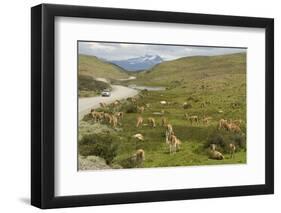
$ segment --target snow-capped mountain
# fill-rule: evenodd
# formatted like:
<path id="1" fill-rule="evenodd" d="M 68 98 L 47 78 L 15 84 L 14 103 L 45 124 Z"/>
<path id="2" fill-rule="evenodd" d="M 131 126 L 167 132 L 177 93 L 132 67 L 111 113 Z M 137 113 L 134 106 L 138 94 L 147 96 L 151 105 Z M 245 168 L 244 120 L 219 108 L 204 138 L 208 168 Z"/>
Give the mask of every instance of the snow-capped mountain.
<path id="1" fill-rule="evenodd" d="M 155 65 L 160 63 L 164 61 L 163 60 L 160 56 L 156 55 L 145 55 L 140 57 L 127 59 L 125 60 L 118 60 L 110 61 L 110 62 L 119 66 L 128 71 L 133 71 L 146 70 L 151 68 Z"/>

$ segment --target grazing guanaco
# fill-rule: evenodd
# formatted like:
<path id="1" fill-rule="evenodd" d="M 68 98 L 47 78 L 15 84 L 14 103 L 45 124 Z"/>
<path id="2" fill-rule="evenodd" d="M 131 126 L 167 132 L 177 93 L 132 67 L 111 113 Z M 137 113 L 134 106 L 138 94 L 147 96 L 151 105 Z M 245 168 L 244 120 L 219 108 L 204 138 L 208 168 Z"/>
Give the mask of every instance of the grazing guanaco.
<path id="1" fill-rule="evenodd" d="M 209 157 L 212 159 L 219 160 L 223 160 L 224 158 L 223 154 L 216 150 L 216 146 L 215 144 L 211 144 L 210 146 Z"/>
<path id="2" fill-rule="evenodd" d="M 104 108 L 107 106 L 106 103 L 101 102 L 100 105 L 103 109 Z"/>
<path id="3" fill-rule="evenodd" d="M 218 127 L 219 131 L 220 129 L 224 129 L 229 130 L 229 128 L 228 123 L 226 119 L 220 119 L 219 122 Z"/>
<path id="4" fill-rule="evenodd" d="M 135 138 L 141 141 L 144 141 L 144 136 L 142 134 L 138 133 L 134 135 L 133 134 L 133 138 Z"/>
<path id="5" fill-rule="evenodd" d="M 156 127 L 156 123 L 154 118 L 150 117 L 148 118 L 148 122 L 151 126 L 151 127 L 155 128 Z"/>
<path id="6" fill-rule="evenodd" d="M 121 101 L 117 100 L 113 102 L 113 106 L 115 107 L 119 105 L 121 103 L 119 102 Z"/>
<path id="7" fill-rule="evenodd" d="M 136 126 L 137 128 L 142 126 L 143 122 L 143 120 L 142 116 L 138 116 L 137 119 Z"/>
<path id="8" fill-rule="evenodd" d="M 124 113 L 122 112 L 116 112 L 115 115 L 117 117 L 118 121 L 121 121 L 123 119 Z"/>
<path id="9" fill-rule="evenodd" d="M 208 125 L 210 121 L 212 118 L 213 117 L 205 117 L 202 119 L 202 123 L 205 125 Z"/>
<path id="10" fill-rule="evenodd" d="M 198 119 L 199 121 L 198 116 L 194 115 L 190 116 L 186 113 L 185 114 L 185 118 L 190 121 L 191 125 L 192 125 L 194 121 L 197 125 L 198 123 Z"/>
<path id="11" fill-rule="evenodd" d="M 168 123 L 168 121 L 166 117 L 162 117 L 161 122 L 161 124 L 164 128 Z"/>
<path id="12" fill-rule="evenodd" d="M 241 130 L 239 126 L 234 123 L 230 123 L 229 125 L 228 123 L 228 130 L 229 130 L 235 133 L 241 133 Z"/>
<path id="13" fill-rule="evenodd" d="M 143 149 L 139 149 L 135 152 L 134 156 L 136 160 L 136 162 L 138 165 L 142 165 L 144 160 L 145 160 L 145 153 Z"/>
<path id="14" fill-rule="evenodd" d="M 111 115 L 111 124 L 113 128 L 116 128 L 118 123 L 118 120 L 116 116 L 115 115 Z"/>
<path id="15" fill-rule="evenodd" d="M 175 136 L 174 132 L 172 132 L 170 137 L 169 140 L 170 154 L 174 154 L 178 151 L 176 150 L 179 150 L 179 145 L 180 147 L 181 141 Z"/>
<path id="16" fill-rule="evenodd" d="M 95 111 L 91 111 L 91 114 L 95 122 L 100 122 L 102 120 L 103 114 L 100 112 Z"/>
<path id="17" fill-rule="evenodd" d="M 106 123 L 111 124 L 112 122 L 112 116 L 108 113 L 104 113 L 104 116 L 103 116 Z"/>
<path id="18" fill-rule="evenodd" d="M 166 137 L 166 143 L 169 144 L 169 139 L 173 131 L 173 128 L 171 124 L 167 124 L 166 129 L 165 135 Z"/>
<path id="19" fill-rule="evenodd" d="M 230 143 L 229 146 L 230 158 L 234 158 L 235 156 L 236 146 L 232 143 Z"/>
<path id="20" fill-rule="evenodd" d="M 143 113 L 145 109 L 142 105 L 141 107 L 137 107 L 139 113 Z"/>

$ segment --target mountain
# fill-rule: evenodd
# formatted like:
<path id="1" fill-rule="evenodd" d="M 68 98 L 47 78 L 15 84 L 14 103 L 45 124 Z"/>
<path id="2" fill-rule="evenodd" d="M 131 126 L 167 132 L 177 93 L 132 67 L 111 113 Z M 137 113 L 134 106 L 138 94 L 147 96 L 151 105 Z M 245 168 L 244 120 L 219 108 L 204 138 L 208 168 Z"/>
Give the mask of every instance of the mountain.
<path id="1" fill-rule="evenodd" d="M 94 56 L 84 55 L 79 55 L 79 75 L 83 75 L 90 76 L 94 78 L 105 78 L 109 80 L 111 79 L 115 79 L 128 78 L 129 76 L 126 72 L 126 71 L 121 68 L 120 67 L 105 61 L 101 60 Z"/>
<path id="2" fill-rule="evenodd" d="M 171 82 L 181 80 L 188 82 L 199 80 L 214 78 L 219 79 L 227 78 L 233 75 L 241 75 L 245 76 L 246 72 L 246 53 L 237 53 L 233 54 L 214 56 L 197 56 L 185 57 L 170 61 L 165 61 L 162 63 L 155 66 L 149 70 L 136 74 L 137 80 L 134 82 L 143 85 L 170 85 Z"/>
<path id="3" fill-rule="evenodd" d="M 109 61 L 112 63 L 128 71 L 134 71 L 147 70 L 158 64 L 163 62 L 163 60 L 160 56 L 156 55 L 147 55 L 149 54 L 140 57 L 132 58 L 124 60 L 117 60 Z"/>

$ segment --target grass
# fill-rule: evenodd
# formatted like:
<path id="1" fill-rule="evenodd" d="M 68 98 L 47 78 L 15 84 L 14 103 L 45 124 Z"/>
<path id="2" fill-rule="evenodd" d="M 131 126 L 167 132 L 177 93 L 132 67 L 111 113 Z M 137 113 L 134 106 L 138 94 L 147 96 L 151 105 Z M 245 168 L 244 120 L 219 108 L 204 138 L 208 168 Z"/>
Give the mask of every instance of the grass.
<path id="1" fill-rule="evenodd" d="M 79 74 L 81 75 L 85 75 L 90 76 L 96 78 L 105 78 L 109 80 L 112 79 L 118 79 L 127 78 L 130 76 L 124 70 L 117 66 L 107 62 L 101 60 L 94 56 L 84 55 L 79 55 Z"/>
<path id="2" fill-rule="evenodd" d="M 135 83 L 141 83 L 141 85 L 164 86 L 171 87 L 173 84 L 178 82 L 185 83 L 196 80 L 200 81 L 215 78 L 217 81 L 219 76 L 223 81 L 225 76 L 228 78 L 232 75 L 240 74 L 245 75 L 246 63 L 246 57 L 245 53 L 241 53 L 237 54 L 233 54 L 220 56 L 197 56 L 182 58 L 175 60 L 171 61 L 167 61 L 157 65 L 148 71 L 137 73 L 137 78 Z M 134 83 L 133 81 L 129 83 Z"/>
<path id="3" fill-rule="evenodd" d="M 155 117 L 157 125 L 155 129 L 146 125 L 140 128 L 135 128 L 137 112 L 125 113 L 122 123 L 118 130 L 114 130 L 107 126 L 113 134 L 117 135 L 119 144 L 116 156 L 113 160 L 113 164 L 129 166 L 125 162 L 131 157 L 136 150 L 142 148 L 145 152 L 145 159 L 143 167 L 147 168 L 154 167 L 181 166 L 246 163 L 246 149 L 242 148 L 237 151 L 235 158 L 231 159 L 227 151 L 223 150 L 225 160 L 212 160 L 208 158 L 206 146 L 210 137 L 216 132 L 220 134 L 225 134 L 224 130 L 217 131 L 218 120 L 222 118 L 227 119 L 241 119 L 244 121 L 241 127 L 242 132 L 246 134 L 246 54 L 234 54 L 232 55 L 207 57 L 196 57 L 184 58 L 173 61 L 165 62 L 156 66 L 149 71 L 140 73 L 134 83 L 138 85 L 163 86 L 167 88 L 165 91 L 152 91 L 142 92 L 137 99 L 137 105 L 142 106 L 149 103 L 151 108 L 146 108 L 142 115 L 145 125 L 148 117 Z M 170 156 L 168 147 L 165 143 L 165 128 L 160 126 L 161 116 L 152 113 L 164 111 L 164 115 L 173 126 L 175 134 L 182 142 L 181 149 L 175 154 Z M 197 115 L 201 121 L 204 115 L 211 116 L 212 120 L 208 126 L 201 123 L 191 125 L 184 117 L 185 112 L 191 115 Z M 94 124 L 89 121 L 82 121 L 79 130 L 82 135 L 91 134 L 84 129 L 90 129 Z M 136 141 L 132 136 L 138 133 L 142 133 L 145 139 L 143 142 Z M 164 100 L 168 101 L 169 105 L 164 106 L 159 103 Z M 186 109 L 183 108 L 184 101 L 191 105 Z M 128 101 L 123 100 L 121 105 L 127 105 Z"/>

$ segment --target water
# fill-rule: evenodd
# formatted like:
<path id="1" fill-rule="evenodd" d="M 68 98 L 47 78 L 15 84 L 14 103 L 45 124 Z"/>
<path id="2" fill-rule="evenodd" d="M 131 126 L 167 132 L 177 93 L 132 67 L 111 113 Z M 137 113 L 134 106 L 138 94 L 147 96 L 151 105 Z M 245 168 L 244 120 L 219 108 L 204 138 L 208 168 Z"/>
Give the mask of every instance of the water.
<path id="1" fill-rule="evenodd" d="M 127 87 L 139 90 L 143 90 L 154 91 L 162 91 L 166 89 L 165 87 L 160 87 L 154 86 L 156 87 L 152 86 L 140 86 L 134 85 L 130 85 Z"/>

